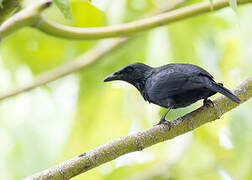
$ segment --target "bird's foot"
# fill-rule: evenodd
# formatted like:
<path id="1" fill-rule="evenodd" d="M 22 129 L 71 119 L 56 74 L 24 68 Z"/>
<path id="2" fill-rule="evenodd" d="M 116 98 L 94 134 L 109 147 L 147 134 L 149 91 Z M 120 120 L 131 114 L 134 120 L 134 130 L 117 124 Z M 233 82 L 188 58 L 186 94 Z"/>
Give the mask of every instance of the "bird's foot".
<path id="1" fill-rule="evenodd" d="M 165 124 L 163 123 L 167 122 L 165 119 L 164 114 L 156 125 Z"/>
<path id="2" fill-rule="evenodd" d="M 171 126 L 171 122 L 166 120 L 163 118 L 159 119 L 161 120 L 156 124 L 156 126 L 159 125 L 163 124 L 164 125 L 169 127 L 170 130 Z"/>
<path id="3" fill-rule="evenodd" d="M 204 106 L 209 107 L 214 107 L 214 103 L 212 101 L 208 99 L 204 99 L 203 104 Z"/>

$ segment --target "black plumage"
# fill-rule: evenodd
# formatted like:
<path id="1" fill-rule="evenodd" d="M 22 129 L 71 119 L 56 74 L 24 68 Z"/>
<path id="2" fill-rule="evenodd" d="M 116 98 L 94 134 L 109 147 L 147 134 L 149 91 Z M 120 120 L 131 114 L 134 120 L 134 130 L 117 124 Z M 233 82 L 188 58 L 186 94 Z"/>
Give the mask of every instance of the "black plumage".
<path id="1" fill-rule="evenodd" d="M 163 107 L 167 108 L 167 110 L 158 123 L 166 123 L 165 118 L 170 109 L 173 109 L 185 107 L 201 99 L 204 99 L 204 105 L 211 101 L 207 99 L 218 92 L 226 96 L 235 102 L 239 104 L 240 99 L 227 89 L 220 83 L 215 82 L 212 75 L 202 68 L 195 65 L 182 63 L 174 63 L 155 68 L 149 66 L 141 63 L 133 63 L 126 66 L 105 78 L 104 82 L 115 80 L 122 80 L 127 82 L 135 86 L 139 91 L 145 100 Z"/>

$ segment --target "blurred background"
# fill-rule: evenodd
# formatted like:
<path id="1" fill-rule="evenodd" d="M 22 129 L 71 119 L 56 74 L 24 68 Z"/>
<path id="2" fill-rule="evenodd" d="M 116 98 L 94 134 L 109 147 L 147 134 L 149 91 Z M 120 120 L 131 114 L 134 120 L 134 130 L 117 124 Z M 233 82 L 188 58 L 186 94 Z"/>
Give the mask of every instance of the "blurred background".
<path id="1" fill-rule="evenodd" d="M 221 82 L 231 90 L 252 75 L 252 4 L 247 4 L 239 7 L 237 14 L 229 8 L 191 18 L 165 26 L 139 33 L 123 46 L 111 53 L 100 61 L 76 73 L 64 77 L 46 85 L 4 100 L 0 102 L 0 179 L 16 180 L 40 171 L 115 139 L 151 127 L 158 122 L 165 109 L 146 103 L 136 89 L 128 84 L 120 82 L 103 83 L 104 77 L 129 63 L 136 62 L 142 62 L 152 66 L 158 66 L 173 62 L 193 63 L 206 69 L 215 77 L 216 81 Z M 76 180 L 157 180 L 180 179 L 219 179 L 223 180 L 240 179 L 252 179 L 252 129 L 251 112 L 252 102 L 249 101 L 226 114 L 218 121 L 210 123 L 190 132 L 166 142 L 160 143 L 141 152 L 130 153 L 74 178 Z M 72 61 L 79 55 L 92 48 L 99 41 L 79 41 L 60 39 L 45 34 L 33 28 L 26 27 L 5 39 L 0 44 L 0 93 L 4 93 L 13 88 L 30 82 L 39 74 L 45 72 Z M 65 19 L 57 7 L 53 6 L 44 12 L 47 18 L 58 23 L 80 27 L 96 27 L 123 23 L 139 19 L 145 14 L 151 11 L 169 6 L 178 1 L 154 0 L 94 0 L 90 2 L 85 0 L 70 0 L 73 19 Z M 202 105 L 201 101 L 189 107 L 171 111 L 166 118 L 171 119 L 185 114 Z M 182 2 L 181 7 L 203 1 L 188 0 Z M 32 1 L 26 0 L 22 5 L 27 6 Z"/>

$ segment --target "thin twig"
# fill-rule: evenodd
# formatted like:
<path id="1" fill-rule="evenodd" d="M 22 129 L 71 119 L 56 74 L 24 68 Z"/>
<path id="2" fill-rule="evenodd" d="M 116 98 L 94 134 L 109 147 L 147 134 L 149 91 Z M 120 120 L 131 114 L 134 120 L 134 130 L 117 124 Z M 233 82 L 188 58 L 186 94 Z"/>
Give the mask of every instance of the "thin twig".
<path id="1" fill-rule="evenodd" d="M 222 96 L 213 101 L 214 106 L 204 106 L 194 111 L 176 119 L 171 120 L 171 127 L 164 125 L 158 125 L 146 130 L 139 132 L 135 134 L 123 137 L 101 146 L 88 152 L 82 154 L 74 158 L 68 160 L 58 165 L 26 178 L 25 180 L 53 179 L 69 179 L 107 162 L 115 159 L 125 154 L 136 151 L 140 151 L 155 144 L 168 140 L 192 130 L 199 127 L 204 124 L 215 120 L 220 118 L 224 114 L 229 111 L 237 107 L 238 105 L 227 98 Z M 243 83 L 234 90 L 234 94 L 238 96 L 241 100 L 241 104 L 248 100 L 252 97 L 252 78 L 250 78 Z"/>

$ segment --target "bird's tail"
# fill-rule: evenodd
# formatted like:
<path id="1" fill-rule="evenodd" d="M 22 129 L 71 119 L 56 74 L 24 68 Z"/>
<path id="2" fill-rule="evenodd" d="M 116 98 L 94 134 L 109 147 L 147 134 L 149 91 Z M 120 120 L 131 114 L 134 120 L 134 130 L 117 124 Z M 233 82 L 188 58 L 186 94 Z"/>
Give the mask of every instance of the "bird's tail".
<path id="1" fill-rule="evenodd" d="M 213 82 L 215 81 L 211 81 L 211 86 L 210 84 L 211 88 L 210 89 L 214 91 L 216 91 L 224 95 L 233 101 L 239 104 L 240 103 L 240 99 L 236 96 L 229 90 L 222 85 L 224 84 Z"/>

